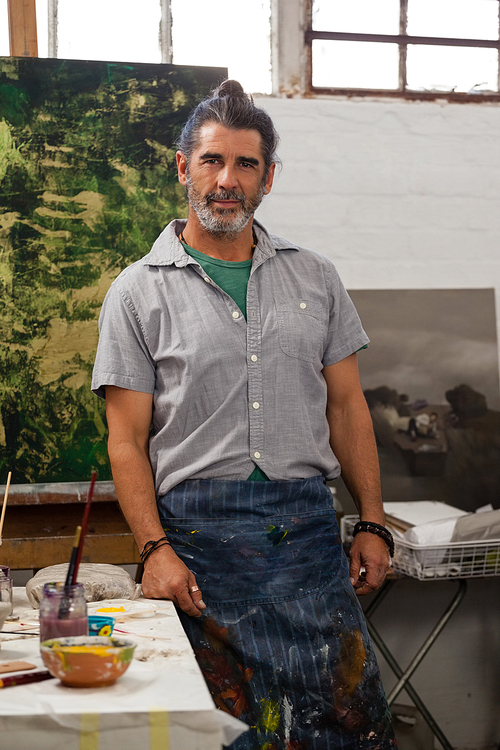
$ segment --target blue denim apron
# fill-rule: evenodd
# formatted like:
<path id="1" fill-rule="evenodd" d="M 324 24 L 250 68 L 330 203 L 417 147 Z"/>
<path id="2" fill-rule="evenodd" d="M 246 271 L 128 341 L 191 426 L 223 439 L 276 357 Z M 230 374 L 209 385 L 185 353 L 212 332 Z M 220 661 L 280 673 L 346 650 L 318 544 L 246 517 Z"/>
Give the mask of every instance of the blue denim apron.
<path id="1" fill-rule="evenodd" d="M 177 554 L 195 574 L 207 608 L 199 619 L 178 611 L 216 705 L 250 725 L 250 729 L 231 745 L 232 750 L 392 750 L 395 746 L 388 708 L 361 607 L 349 581 L 348 561 L 343 551 L 330 492 L 321 476 L 305 480 L 262 482 L 214 480 L 186 480 L 158 500 L 161 522 Z"/>

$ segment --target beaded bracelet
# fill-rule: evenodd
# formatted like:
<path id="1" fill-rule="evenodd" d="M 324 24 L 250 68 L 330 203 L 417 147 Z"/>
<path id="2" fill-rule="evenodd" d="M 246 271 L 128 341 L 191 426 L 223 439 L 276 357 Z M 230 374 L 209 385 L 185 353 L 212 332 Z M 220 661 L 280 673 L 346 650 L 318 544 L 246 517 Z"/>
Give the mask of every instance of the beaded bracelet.
<path id="1" fill-rule="evenodd" d="M 154 551 L 159 548 L 171 544 L 166 536 L 156 540 L 151 540 L 145 543 L 144 547 L 140 553 L 140 557 L 143 564 Z"/>
<path id="2" fill-rule="evenodd" d="M 394 556 L 394 540 L 390 531 L 385 527 L 374 522 L 364 521 L 360 521 L 355 524 L 353 532 L 353 537 L 360 532 L 367 532 L 375 534 L 381 537 L 384 540 L 389 550 L 391 558 Z"/>

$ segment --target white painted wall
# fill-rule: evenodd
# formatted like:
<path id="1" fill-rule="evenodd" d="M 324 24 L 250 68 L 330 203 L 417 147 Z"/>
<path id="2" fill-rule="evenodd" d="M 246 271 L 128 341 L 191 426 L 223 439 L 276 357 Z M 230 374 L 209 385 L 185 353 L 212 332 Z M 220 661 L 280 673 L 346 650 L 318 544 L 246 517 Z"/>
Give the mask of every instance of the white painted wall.
<path id="1" fill-rule="evenodd" d="M 409 102 L 398 100 L 283 99 L 270 97 L 256 99 L 272 115 L 281 137 L 280 155 L 284 165 L 271 194 L 259 210 L 258 217 L 272 231 L 318 250 L 333 259 L 347 287 L 352 289 L 469 288 L 500 287 L 500 141 L 500 106 L 495 104 L 451 104 L 447 102 Z"/>
<path id="2" fill-rule="evenodd" d="M 348 289 L 495 288 L 498 301 L 500 292 L 500 106 L 495 104 L 464 104 L 370 100 L 260 98 L 256 101 L 272 115 L 281 137 L 282 171 L 257 215 L 269 230 L 322 252 L 334 261 Z M 414 685 L 455 748 L 471 750 L 497 749 L 500 742 L 500 578 L 470 581 L 467 597 L 414 676 Z M 405 667 L 451 598 L 453 583 L 402 582 L 376 614 L 376 624 L 399 662 Z M 382 664 L 384 681 L 389 690 L 396 680 Z"/>

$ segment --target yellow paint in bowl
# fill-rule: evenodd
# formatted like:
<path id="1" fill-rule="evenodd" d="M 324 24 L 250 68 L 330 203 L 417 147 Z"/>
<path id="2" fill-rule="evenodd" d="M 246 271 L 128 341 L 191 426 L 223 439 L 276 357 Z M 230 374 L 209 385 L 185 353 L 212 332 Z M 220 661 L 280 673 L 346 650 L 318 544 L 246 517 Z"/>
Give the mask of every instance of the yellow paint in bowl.
<path id="1" fill-rule="evenodd" d="M 112 685 L 128 668 L 133 657 L 135 646 L 132 642 L 113 637 L 97 636 L 76 636 L 78 637 L 58 638 L 45 641 L 40 644 L 40 649 L 43 662 L 53 676 L 59 678 L 64 685 L 72 687 L 98 687 Z"/>

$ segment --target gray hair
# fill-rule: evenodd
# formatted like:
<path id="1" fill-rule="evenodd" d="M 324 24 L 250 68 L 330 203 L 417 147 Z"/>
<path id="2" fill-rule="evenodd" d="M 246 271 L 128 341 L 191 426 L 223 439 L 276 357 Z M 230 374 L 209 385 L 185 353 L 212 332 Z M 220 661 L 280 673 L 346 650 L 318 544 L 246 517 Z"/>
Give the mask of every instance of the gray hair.
<path id="1" fill-rule="evenodd" d="M 272 163 L 280 163 L 276 151 L 279 141 L 279 137 L 271 118 L 265 110 L 256 106 L 251 96 L 245 93 L 240 83 L 228 79 L 212 92 L 209 97 L 201 101 L 189 117 L 177 141 L 178 148 L 184 155 L 189 163 L 193 151 L 197 146 L 200 130 L 206 123 L 213 122 L 220 124 L 227 128 L 235 130 L 255 130 L 261 135 L 262 149 L 266 177 Z"/>

